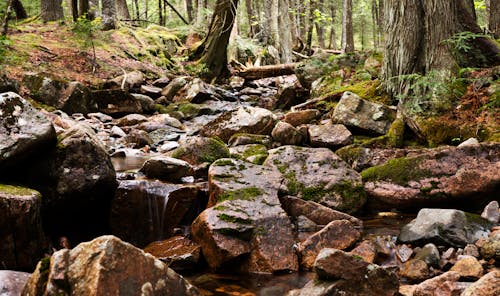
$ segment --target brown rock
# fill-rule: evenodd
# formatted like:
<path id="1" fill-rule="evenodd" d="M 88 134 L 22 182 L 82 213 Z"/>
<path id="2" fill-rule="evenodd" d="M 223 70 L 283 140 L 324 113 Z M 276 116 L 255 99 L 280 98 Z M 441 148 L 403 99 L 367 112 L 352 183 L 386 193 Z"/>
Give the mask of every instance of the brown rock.
<path id="1" fill-rule="evenodd" d="M 409 281 L 414 282 L 419 282 L 423 280 L 428 279 L 430 275 L 430 273 L 428 265 L 424 261 L 417 259 L 413 259 L 406 262 L 400 272 L 400 276 L 407 278 Z"/>
<path id="2" fill-rule="evenodd" d="M 329 123 L 324 125 L 310 125 L 308 130 L 309 132 L 310 143 L 312 147 L 324 147 L 332 149 L 336 149 L 353 143 L 354 138 L 352 134 L 344 125 L 340 124 L 333 124 Z"/>
<path id="3" fill-rule="evenodd" d="M 307 110 L 293 111 L 289 112 L 285 114 L 284 121 L 290 124 L 295 127 L 296 127 L 303 124 L 308 124 L 320 117 L 321 113 L 316 109 L 305 109 Z"/>
<path id="4" fill-rule="evenodd" d="M 310 237 L 305 241 L 299 244 L 298 250 L 301 256 L 301 266 L 304 268 L 309 269 L 314 266 L 314 262 L 321 249 L 326 248 L 333 248 L 343 250 L 353 245 L 360 237 L 360 232 L 356 230 L 353 224 L 346 220 L 339 220 L 331 222 L 320 231 Z"/>
<path id="5" fill-rule="evenodd" d="M 434 277 L 423 282 L 416 286 L 413 296 L 424 296 L 447 295 L 456 295 L 451 293 L 443 294 L 438 294 L 450 290 L 450 286 L 453 286 L 453 283 L 458 282 L 460 275 L 459 273 L 450 271 L 438 276 Z"/>
<path id="6" fill-rule="evenodd" d="M 149 253 L 166 263 L 171 269 L 177 270 L 192 269 L 198 264 L 201 252 L 201 247 L 187 238 L 180 236 L 175 236 L 166 240 L 153 242 L 144 248 L 144 252 Z"/>
<path id="7" fill-rule="evenodd" d="M 116 125 L 119 126 L 123 127 L 126 126 L 132 126 L 144 122 L 148 121 L 147 117 L 143 116 L 145 115 L 137 114 L 128 114 L 116 120 Z"/>
<path id="8" fill-rule="evenodd" d="M 44 279 L 40 270 L 43 265 L 39 265 L 25 287 L 22 295 L 42 295 L 37 293 L 38 289 L 45 289 L 45 295 L 73 295 L 77 296 L 90 295 L 137 295 L 144 293 L 163 295 L 200 295 L 197 289 L 191 285 L 162 262 L 127 243 L 123 242 L 114 236 L 102 236 L 90 242 L 80 244 L 72 250 L 64 249 L 54 253 L 50 260 L 50 266 L 48 270 L 48 279 Z"/>
<path id="9" fill-rule="evenodd" d="M 487 274 L 474 283 L 463 292 L 460 296 L 495 296 L 500 295 L 500 272 L 497 268 L 497 270 L 492 271 Z"/>
<path id="10" fill-rule="evenodd" d="M 374 262 L 377 255 L 376 248 L 372 242 L 367 240 L 363 241 L 354 248 L 350 253 L 354 255 L 360 256 L 365 261 L 369 263 L 373 263 Z"/>
<path id="11" fill-rule="evenodd" d="M 369 264 L 360 257 L 337 249 L 328 248 L 324 248 L 318 254 L 314 263 L 314 270 L 318 276 L 319 279 L 324 280 L 329 280 L 342 279 L 354 281 L 359 281 L 364 279 L 364 275 L 367 273 Z"/>
<path id="12" fill-rule="evenodd" d="M 156 178 L 172 182 L 179 182 L 181 178 L 186 176 L 190 172 L 191 167 L 188 163 L 182 160 L 174 158 L 163 156 L 157 156 L 149 159 L 145 162 L 140 170 L 142 172 L 149 178 Z"/>
<path id="13" fill-rule="evenodd" d="M 193 165 L 199 165 L 205 163 L 211 163 L 218 159 L 230 157 L 230 153 L 228 147 L 222 142 L 214 138 L 198 137 L 189 137 L 179 142 L 180 146 L 176 149 L 168 153 L 169 156 L 183 160 Z"/>
<path id="14" fill-rule="evenodd" d="M 282 145 L 301 145 L 305 140 L 306 136 L 297 129 L 291 125 L 283 121 L 279 121 L 275 126 L 271 133 L 271 135 L 275 141 L 280 143 Z"/>
<path id="15" fill-rule="evenodd" d="M 471 256 L 464 256 L 464 258 L 458 260 L 455 264 L 450 270 L 450 271 L 454 271 L 459 273 L 461 277 L 466 278 L 478 279 L 482 276 L 484 271 L 482 266 L 476 258 Z"/>

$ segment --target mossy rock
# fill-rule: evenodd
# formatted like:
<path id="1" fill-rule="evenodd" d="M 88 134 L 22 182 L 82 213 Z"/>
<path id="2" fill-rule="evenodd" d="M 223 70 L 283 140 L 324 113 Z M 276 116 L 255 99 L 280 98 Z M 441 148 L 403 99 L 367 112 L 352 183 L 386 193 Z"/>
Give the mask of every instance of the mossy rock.
<path id="1" fill-rule="evenodd" d="M 243 145 L 230 148 L 231 154 L 232 157 L 237 158 L 257 164 L 262 164 L 265 159 L 268 156 L 267 147 L 261 144 L 250 144 L 246 145 Z"/>
<path id="2" fill-rule="evenodd" d="M 40 196 L 40 193 L 37 191 L 29 188 L 18 186 L 10 185 L 0 184 L 0 195 L 17 196 Z"/>
<path id="3" fill-rule="evenodd" d="M 369 168 L 360 173 L 364 182 L 385 180 L 389 180 L 393 183 L 403 186 L 408 185 L 408 182 L 422 179 L 423 178 L 431 176 L 430 172 L 424 169 L 420 169 L 419 165 L 422 159 L 418 157 L 403 157 L 389 160 L 386 164 Z"/>
<path id="4" fill-rule="evenodd" d="M 212 163 L 218 159 L 222 158 L 226 158 L 230 157 L 230 153 L 228 148 L 225 143 L 214 137 L 210 138 L 198 137 L 192 137 L 180 142 L 180 147 L 179 147 L 173 151 L 170 155 L 175 158 L 181 159 L 193 165 L 198 165 L 204 163 Z"/>

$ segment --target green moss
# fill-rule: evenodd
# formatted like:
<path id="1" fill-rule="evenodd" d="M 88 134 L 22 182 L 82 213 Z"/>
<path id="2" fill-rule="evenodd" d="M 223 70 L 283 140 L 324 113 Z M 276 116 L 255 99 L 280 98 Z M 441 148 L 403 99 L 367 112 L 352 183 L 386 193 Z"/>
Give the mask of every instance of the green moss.
<path id="1" fill-rule="evenodd" d="M 196 104 L 188 103 L 182 103 L 184 104 L 179 104 L 177 109 L 184 114 L 185 117 L 193 117 L 198 115 L 201 108 L 200 105 Z"/>
<path id="2" fill-rule="evenodd" d="M 387 134 L 387 138 L 388 144 L 392 147 L 402 147 L 403 145 L 404 138 L 405 124 L 403 119 L 401 118 L 397 118 L 391 125 Z"/>
<path id="3" fill-rule="evenodd" d="M 256 145 L 252 145 L 243 152 L 243 157 L 246 158 L 250 157 L 251 156 L 264 154 L 265 156 L 267 153 L 267 149 L 264 145 L 260 144 L 254 144 Z"/>
<path id="4" fill-rule="evenodd" d="M 41 195 L 38 191 L 31 189 L 19 186 L 8 185 L 0 184 L 0 193 L 16 196 Z"/>
<path id="5" fill-rule="evenodd" d="M 332 191 L 336 192 L 342 197 L 343 201 L 341 206 L 337 210 L 343 211 L 350 212 L 354 209 L 360 208 L 366 201 L 367 197 L 363 184 L 359 184 L 355 185 L 348 181 L 344 181 L 340 183 L 333 186 Z"/>
<path id="6" fill-rule="evenodd" d="M 233 223 L 249 225 L 252 224 L 252 220 L 250 219 L 246 219 L 238 217 L 233 216 L 228 214 L 223 213 L 216 216 L 223 221 Z"/>
<path id="7" fill-rule="evenodd" d="M 316 186 L 306 187 L 302 184 L 300 184 L 302 188 L 298 189 L 300 190 L 302 199 L 307 200 L 317 201 L 320 198 L 328 194 L 330 190 L 326 190 L 323 185 Z"/>
<path id="8" fill-rule="evenodd" d="M 45 257 L 41 259 L 40 262 L 39 272 L 41 273 L 48 272 L 48 271 L 50 267 L 51 258 L 49 257 Z"/>
<path id="9" fill-rule="evenodd" d="M 228 208 L 227 206 L 219 205 L 218 206 L 214 206 L 214 208 L 212 209 L 219 211 L 224 211 L 228 209 Z"/>
<path id="10" fill-rule="evenodd" d="M 450 122 L 443 119 L 435 118 L 430 118 L 426 119 L 421 119 L 417 121 L 421 129 L 422 133 L 426 139 L 430 147 L 436 147 L 443 144 L 451 144 L 452 140 L 457 138 L 461 138 L 464 136 L 459 126 L 454 122 Z"/>
<path id="11" fill-rule="evenodd" d="M 361 157 L 363 153 L 363 149 L 357 145 L 350 145 L 341 148 L 334 152 L 343 160 L 348 163 L 351 164 L 357 160 Z"/>
<path id="12" fill-rule="evenodd" d="M 360 173 L 364 182 L 383 180 L 390 180 L 394 183 L 403 186 L 407 185 L 410 180 L 419 180 L 432 174 L 425 170 L 419 168 L 419 163 L 421 162 L 421 158 L 415 157 L 403 157 L 389 160 L 386 164 L 369 168 Z"/>
<path id="13" fill-rule="evenodd" d="M 479 225 L 483 228 L 485 229 L 489 229 L 492 227 L 492 223 L 486 219 L 477 214 L 464 212 L 466 213 L 465 214 L 466 218 L 469 223 L 473 223 Z"/>
<path id="14" fill-rule="evenodd" d="M 222 194 L 218 197 L 218 201 L 220 202 L 226 200 L 252 200 L 257 196 L 265 194 L 263 193 L 265 192 L 261 189 L 256 187 L 246 187 L 248 188 L 243 188 L 231 191 L 228 191 Z"/>
<path id="15" fill-rule="evenodd" d="M 172 157 L 184 160 L 190 162 L 205 163 L 203 162 L 212 163 L 218 159 L 225 158 L 230 158 L 230 153 L 228 147 L 224 143 L 219 140 L 215 138 L 210 138 L 205 145 L 195 145 L 188 147 L 179 147 L 171 153 Z"/>
<path id="16" fill-rule="evenodd" d="M 217 160 L 211 165 L 216 166 L 233 166 L 235 165 L 233 161 L 230 159 L 219 159 Z"/>

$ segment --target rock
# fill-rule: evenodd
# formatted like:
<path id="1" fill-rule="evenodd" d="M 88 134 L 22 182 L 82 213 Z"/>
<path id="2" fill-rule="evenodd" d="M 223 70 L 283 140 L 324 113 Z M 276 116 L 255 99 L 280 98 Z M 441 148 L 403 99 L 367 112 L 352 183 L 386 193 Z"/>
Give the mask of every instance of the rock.
<path id="1" fill-rule="evenodd" d="M 182 87 L 177 93 L 173 100 L 177 102 L 180 101 L 185 101 L 197 104 L 202 103 L 207 100 L 216 100 L 220 97 L 216 92 L 213 86 L 205 82 L 199 78 L 195 78 Z"/>
<path id="2" fill-rule="evenodd" d="M 444 209 L 421 209 L 416 218 L 402 228 L 397 240 L 401 242 L 422 245 L 420 244 L 433 243 L 439 245 L 458 247 L 463 247 L 469 243 L 473 243 L 482 237 L 486 237 L 489 229 L 489 222 L 478 215 L 463 212 L 458 210 Z"/>
<path id="3" fill-rule="evenodd" d="M 155 104 L 154 100 L 150 97 L 146 95 L 142 94 L 137 94 L 133 93 L 135 94 L 131 94 L 134 98 L 134 99 L 140 103 L 142 110 L 143 113 L 147 113 L 150 114 L 154 112 L 155 110 Z"/>
<path id="4" fill-rule="evenodd" d="M 437 206 L 444 203 L 457 201 L 464 202 L 469 201 L 476 204 L 484 200 L 493 199 L 500 188 L 500 175 L 496 172 L 500 171 L 500 143 L 488 143 L 475 146 L 470 146 L 462 148 L 450 147 L 444 147 L 426 150 L 408 157 L 394 159 L 383 165 L 364 170 L 361 174 L 365 183 L 365 188 L 372 200 L 385 208 L 410 208 L 430 206 Z"/>
<path id="5" fill-rule="evenodd" d="M 296 218 L 302 215 L 313 221 L 315 223 L 319 225 L 325 225 L 333 221 L 338 220 L 347 220 L 357 227 L 362 228 L 363 224 L 361 220 L 357 218 L 347 214 L 332 209 L 312 201 L 307 201 L 296 197 L 290 196 L 284 196 L 280 197 L 280 201 L 283 208 L 287 213 L 287 214 L 293 218 Z"/>
<path id="6" fill-rule="evenodd" d="M 500 240 L 497 235 L 496 239 L 495 237 L 492 237 L 485 240 L 483 244 L 480 248 L 480 252 L 482 257 L 486 260 L 495 259 L 496 261 L 500 261 Z"/>
<path id="7" fill-rule="evenodd" d="M 455 264 L 450 270 L 450 271 L 454 271 L 459 273 L 462 278 L 468 278 L 477 280 L 478 279 L 482 277 L 484 271 L 482 266 L 476 258 L 471 256 L 466 256 L 461 259 L 458 260 Z"/>
<path id="8" fill-rule="evenodd" d="M 238 265 L 246 272 L 263 272 L 294 271 L 298 270 L 298 263 L 297 256 L 293 250 L 294 240 L 291 221 L 281 207 L 278 198 L 278 190 L 282 176 L 271 168 L 257 165 L 234 159 L 219 159 L 211 165 L 209 171 L 209 188 L 210 194 L 208 206 L 210 207 L 199 215 L 192 225 L 192 232 L 194 241 L 200 244 L 205 258 L 210 267 L 217 269 L 228 264 L 238 257 L 244 261 Z"/>
<path id="9" fill-rule="evenodd" d="M 356 230 L 353 224 L 346 220 L 337 220 L 329 223 L 324 228 L 301 243 L 299 245 L 298 251 L 301 255 L 301 267 L 308 269 L 311 269 L 314 265 L 314 261 L 322 248 L 333 248 L 343 250 L 353 245 L 360 237 L 360 232 Z"/>
<path id="10" fill-rule="evenodd" d="M 111 129 L 109 136 L 112 137 L 116 137 L 120 138 L 128 136 L 127 135 L 121 128 L 117 126 L 113 126 Z"/>
<path id="11" fill-rule="evenodd" d="M 277 119 L 273 113 L 266 109 L 254 107 L 240 107 L 235 110 L 224 113 L 217 118 L 206 125 L 200 130 L 200 135 L 207 137 L 218 136 L 222 141 L 227 142 L 232 135 L 239 133 L 245 133 L 269 135 L 274 127 Z"/>
<path id="12" fill-rule="evenodd" d="M 500 214 L 499 205 L 498 201 L 492 201 L 485 207 L 481 215 L 481 217 L 482 217 L 488 220 L 493 223 L 498 224 L 500 220 Z"/>
<path id="13" fill-rule="evenodd" d="M 122 127 L 131 126 L 135 125 L 148 121 L 148 118 L 145 116 L 141 114 L 128 114 L 116 120 L 116 125 Z"/>
<path id="14" fill-rule="evenodd" d="M 295 218 L 295 220 L 296 228 L 299 233 L 302 232 L 315 232 L 321 229 L 316 223 L 305 216 L 304 215 L 300 215 Z"/>
<path id="15" fill-rule="evenodd" d="M 127 144 L 130 144 L 129 147 L 136 148 L 141 148 L 147 145 L 151 145 L 153 143 L 150 137 L 149 136 L 148 132 L 144 131 L 144 130 L 133 129 L 126 135 L 125 140 Z"/>
<path id="16" fill-rule="evenodd" d="M 164 263 L 139 249 L 113 236 L 101 236 L 92 241 L 80 244 L 71 250 L 65 249 L 58 251 L 52 255 L 48 269 L 48 279 L 44 278 L 40 270 L 43 265 L 39 265 L 25 287 L 22 295 L 39 295 L 36 290 L 41 287 L 47 295 L 73 295 L 77 296 L 90 295 L 138 295 L 142 294 L 153 295 L 200 295 L 199 291 L 171 269 Z"/>
<path id="17" fill-rule="evenodd" d="M 25 284 L 28 280 L 31 274 L 29 273 L 15 271 L 7 270 L 0 270 L 0 295 L 5 296 L 10 296 L 21 295 Z M 0 75 L 0 79 L 2 78 Z"/>
<path id="18" fill-rule="evenodd" d="M 282 145 L 301 145 L 305 141 L 306 135 L 302 134 L 298 129 L 287 123 L 279 121 L 275 126 L 271 133 L 271 135 L 275 141 L 280 143 Z"/>
<path id="19" fill-rule="evenodd" d="M 268 154 L 266 146 L 259 144 L 248 144 L 246 145 L 242 145 L 229 148 L 231 157 L 242 159 L 252 163 L 258 164 L 262 164 L 265 159 L 267 158 Z"/>
<path id="20" fill-rule="evenodd" d="M 396 254 L 400 261 L 403 263 L 407 262 L 411 257 L 413 254 L 413 249 L 410 247 L 404 244 L 398 246 Z"/>
<path id="21" fill-rule="evenodd" d="M 97 111 L 97 104 L 93 97 L 89 88 L 88 88 L 79 82 L 68 82 L 54 78 L 42 73 L 37 74 L 28 74 L 23 77 L 23 84 L 29 91 L 31 99 L 32 98 L 47 105 L 52 106 L 69 114 L 77 113 L 81 113 L 85 114 Z"/>
<path id="22" fill-rule="evenodd" d="M 161 96 L 162 88 L 157 86 L 147 85 L 141 85 L 140 89 L 143 94 L 147 95 L 147 96 L 155 99 L 160 97 Z"/>
<path id="23" fill-rule="evenodd" d="M 106 89 L 102 90 L 96 90 L 92 91 L 91 96 L 94 98 L 98 105 L 98 110 L 101 112 L 111 116 L 116 117 L 134 113 L 139 114 L 143 113 L 143 108 L 141 102 L 132 95 L 127 91 L 119 89 L 112 90 L 110 89 Z"/>
<path id="24" fill-rule="evenodd" d="M 163 156 L 157 156 L 149 159 L 145 162 L 140 170 L 142 172 L 149 178 L 156 178 L 172 182 L 177 182 L 183 177 L 187 175 L 192 167 L 186 162 L 182 160 L 174 158 Z"/>
<path id="25" fill-rule="evenodd" d="M 340 211 L 351 213 L 359 209 L 363 205 L 366 200 L 365 192 L 362 187 L 360 175 L 356 172 L 348 167 L 349 166 L 330 150 L 326 148 L 308 148 L 292 146 L 283 146 L 275 149 L 269 150 L 269 156 L 264 163 L 264 165 L 276 167 L 282 174 L 285 178 L 283 189 L 287 194 L 296 196 L 306 200 L 311 200 Z"/>
<path id="26" fill-rule="evenodd" d="M 34 108 L 25 100 L 15 93 L 9 92 L 0 94 L 0 175 L 9 166 L 13 165 L 21 160 L 45 150 L 53 145 L 56 140 L 55 130 L 51 122 L 41 113 Z"/>
<path id="27" fill-rule="evenodd" d="M 423 261 L 430 266 L 437 267 L 438 267 L 440 260 L 440 256 L 438 248 L 434 245 L 434 244 L 431 243 L 427 244 L 421 249 L 416 253 L 415 258 Z"/>
<path id="28" fill-rule="evenodd" d="M 165 101 L 169 102 L 172 101 L 177 92 L 186 85 L 191 78 L 189 77 L 179 77 L 172 79 L 169 84 L 162 89 L 161 95 L 165 97 Z"/>
<path id="29" fill-rule="evenodd" d="M 342 124 L 327 124 L 325 125 L 310 125 L 308 131 L 309 131 L 310 143 L 312 147 L 324 147 L 332 149 L 336 149 L 353 143 L 354 138 L 350 131 Z"/>
<path id="30" fill-rule="evenodd" d="M 164 76 L 162 77 L 161 77 L 152 82 L 152 84 L 153 86 L 162 88 L 169 84 L 171 80 L 170 78 Z"/>
<path id="31" fill-rule="evenodd" d="M 460 273 L 450 271 L 438 276 L 434 277 L 423 282 L 416 286 L 414 291 L 413 296 L 424 296 L 445 295 L 457 295 L 449 293 L 450 286 L 453 287 L 453 284 L 458 281 L 460 277 Z M 448 293 L 444 294 L 446 291 Z"/>
<path id="32" fill-rule="evenodd" d="M 122 88 L 126 90 L 135 89 L 133 88 L 138 88 L 145 83 L 145 76 L 142 72 L 138 71 L 133 71 L 117 77 L 116 77 L 111 80 L 109 80 L 104 84 L 104 88 Z"/>
<path id="33" fill-rule="evenodd" d="M 310 89 L 313 82 L 317 79 L 323 76 L 323 69 L 317 66 L 323 64 L 327 62 L 328 57 L 324 56 L 316 56 L 312 59 L 308 59 L 301 62 L 295 67 L 295 73 L 301 85 L 305 88 Z"/>
<path id="34" fill-rule="evenodd" d="M 236 146 L 252 144 L 260 144 L 265 146 L 269 149 L 272 145 L 272 139 L 270 136 L 264 135 L 259 135 L 240 133 L 242 134 L 236 134 L 231 137 L 228 142 L 228 145 L 232 147 Z"/>
<path id="35" fill-rule="evenodd" d="M 175 270 L 181 270 L 192 269 L 198 265 L 200 259 L 201 249 L 199 245 L 182 236 L 175 236 L 166 240 L 153 242 L 144 248 L 144 252 L 149 253 L 166 263 L 171 268 Z"/>
<path id="36" fill-rule="evenodd" d="M 0 185 L 0 225 L 0 265 L 3 269 L 10 269 L 31 271 L 36 265 L 38 259 L 42 257 L 47 246 L 44 233 L 42 229 L 41 210 L 42 197 L 40 193 L 32 189 L 8 185 Z M 0 289 L 0 296 L 2 293 L 2 289 Z M 0 279 L 0 287 L 2 282 Z"/>
<path id="37" fill-rule="evenodd" d="M 300 93 L 300 88 L 294 83 L 284 83 L 278 85 L 278 90 L 276 96 L 276 104 L 274 109 L 278 109 L 285 110 L 297 104 L 302 103 L 303 97 Z"/>
<path id="38" fill-rule="evenodd" d="M 182 124 L 178 119 L 174 118 L 167 114 L 157 114 L 150 117 L 149 116 L 148 122 L 151 123 L 155 123 L 161 125 L 165 125 L 176 128 L 180 129 L 184 128 Z"/>
<path id="39" fill-rule="evenodd" d="M 372 242 L 368 240 L 364 240 L 355 247 L 350 253 L 353 255 L 361 257 L 364 261 L 370 263 L 374 263 L 375 260 L 377 255 L 376 248 L 376 247 Z"/>
<path id="40" fill-rule="evenodd" d="M 469 139 L 463 142 L 456 147 L 461 148 L 469 146 L 479 145 L 479 141 L 475 138 L 469 138 Z"/>
<path id="41" fill-rule="evenodd" d="M 391 148 L 387 149 L 383 148 L 372 148 L 360 147 L 355 144 L 338 149 L 335 153 L 339 156 L 352 167 L 356 171 L 360 172 L 368 168 L 376 166 L 383 165 L 392 159 L 399 158 L 406 156 L 415 150 L 409 149 L 403 149 Z"/>
<path id="42" fill-rule="evenodd" d="M 477 258 L 480 256 L 479 251 L 476 245 L 472 244 L 467 244 L 464 248 L 463 255 L 470 256 Z"/>
<path id="43" fill-rule="evenodd" d="M 474 283 L 463 292 L 460 296 L 493 296 L 500 295 L 500 270 L 493 270 L 484 276 Z"/>
<path id="44" fill-rule="evenodd" d="M 419 282 L 428 279 L 430 275 L 429 267 L 428 267 L 427 263 L 422 260 L 416 259 L 411 259 L 404 264 L 403 267 L 400 272 L 400 276 L 405 278 L 411 282 Z"/>
<path id="45" fill-rule="evenodd" d="M 198 215 L 197 208 L 201 207 L 201 202 L 198 197 L 199 190 L 196 186 L 188 185 L 179 185 L 169 184 L 157 181 L 147 181 L 131 180 L 129 181 L 121 181 L 119 186 L 112 201 L 110 221 L 112 233 L 125 240 L 130 242 L 135 245 L 141 247 L 146 245 L 151 242 L 164 239 L 172 235 L 174 228 L 179 226 L 182 220 L 189 220 L 185 223 L 190 223 L 189 218 Z"/>
<path id="46" fill-rule="evenodd" d="M 9 92 L 19 93 L 20 87 L 20 85 L 18 81 L 14 79 L 10 78 L 5 74 L 0 74 L 0 93 Z"/>
<path id="47" fill-rule="evenodd" d="M 369 263 L 365 262 L 362 258 L 356 256 L 337 249 L 329 248 L 324 248 L 318 254 L 314 263 L 314 270 L 320 280 L 329 280 L 342 279 L 354 281 L 363 279 L 368 267 Z"/>
<path id="48" fill-rule="evenodd" d="M 319 118 L 321 115 L 320 111 L 316 109 L 306 109 L 304 110 L 287 112 L 283 120 L 288 123 L 295 127 L 296 127 L 303 124 L 308 124 Z"/>
<path id="49" fill-rule="evenodd" d="M 379 134 L 386 134 L 389 130 L 390 125 L 394 119 L 394 116 L 389 108 L 386 106 L 367 101 L 361 98 L 355 94 L 350 92 L 345 92 L 339 102 L 336 106 L 331 119 L 336 123 L 344 124 L 344 125 L 370 133 Z"/>
<path id="50" fill-rule="evenodd" d="M 193 165 L 199 165 L 203 163 L 212 163 L 217 159 L 230 157 L 230 153 L 228 147 L 222 142 L 214 138 L 198 137 L 189 137 L 185 139 L 180 141 L 179 140 L 180 147 L 179 147 L 170 153 L 170 156 L 183 160 Z"/>

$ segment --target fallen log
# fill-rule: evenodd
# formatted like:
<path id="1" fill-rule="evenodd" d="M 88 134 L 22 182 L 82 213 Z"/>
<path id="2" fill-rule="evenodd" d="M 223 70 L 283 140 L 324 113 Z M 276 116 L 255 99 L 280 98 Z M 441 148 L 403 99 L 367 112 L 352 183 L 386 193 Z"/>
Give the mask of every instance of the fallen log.
<path id="1" fill-rule="evenodd" d="M 268 65 L 264 66 L 243 68 L 243 69 L 236 71 L 235 75 L 245 78 L 247 80 L 254 80 L 271 77 L 275 77 L 285 75 L 290 75 L 295 73 L 295 69 L 296 63 L 290 63 L 288 64 Z"/>

